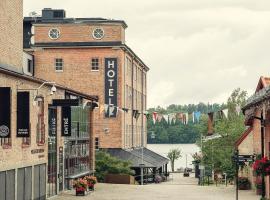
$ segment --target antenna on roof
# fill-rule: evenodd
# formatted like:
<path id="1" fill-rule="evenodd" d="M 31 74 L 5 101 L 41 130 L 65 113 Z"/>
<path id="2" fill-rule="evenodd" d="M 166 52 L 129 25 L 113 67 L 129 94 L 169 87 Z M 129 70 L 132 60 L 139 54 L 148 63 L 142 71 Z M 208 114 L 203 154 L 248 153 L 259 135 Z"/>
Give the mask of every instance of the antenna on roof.
<path id="1" fill-rule="evenodd" d="M 39 14 L 35 11 L 33 11 L 29 13 L 29 17 L 33 17 L 31 18 L 34 19 L 36 22 L 37 17 L 40 17 L 40 15 L 37 15 Z"/>

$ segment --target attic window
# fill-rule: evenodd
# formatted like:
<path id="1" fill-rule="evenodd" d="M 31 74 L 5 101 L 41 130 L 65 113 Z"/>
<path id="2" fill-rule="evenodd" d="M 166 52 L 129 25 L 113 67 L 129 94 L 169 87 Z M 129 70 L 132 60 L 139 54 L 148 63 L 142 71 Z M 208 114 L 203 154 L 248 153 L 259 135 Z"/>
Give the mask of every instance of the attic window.
<path id="1" fill-rule="evenodd" d="M 54 11 L 53 14 L 53 18 L 64 18 L 64 16 L 63 11 Z"/>

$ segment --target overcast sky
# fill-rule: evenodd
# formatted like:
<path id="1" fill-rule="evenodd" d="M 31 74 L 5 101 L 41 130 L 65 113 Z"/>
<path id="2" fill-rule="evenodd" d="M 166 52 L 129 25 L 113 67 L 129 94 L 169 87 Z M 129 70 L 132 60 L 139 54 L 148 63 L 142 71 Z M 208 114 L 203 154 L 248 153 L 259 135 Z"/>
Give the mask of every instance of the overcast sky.
<path id="1" fill-rule="evenodd" d="M 239 87 L 253 94 L 260 76 L 270 76 L 270 0 L 135 0 L 100 0 L 96 1 L 84 0 L 24 0 L 24 14 L 28 15 L 32 10 L 40 13 L 43 7 L 60 8 L 66 9 L 68 17 L 101 17 L 125 20 L 128 25 L 126 37 L 127 44 L 133 49 L 150 68 L 148 75 L 148 107 L 160 105 L 196 103 L 200 102 L 221 103 L 226 101 L 232 90 Z"/>

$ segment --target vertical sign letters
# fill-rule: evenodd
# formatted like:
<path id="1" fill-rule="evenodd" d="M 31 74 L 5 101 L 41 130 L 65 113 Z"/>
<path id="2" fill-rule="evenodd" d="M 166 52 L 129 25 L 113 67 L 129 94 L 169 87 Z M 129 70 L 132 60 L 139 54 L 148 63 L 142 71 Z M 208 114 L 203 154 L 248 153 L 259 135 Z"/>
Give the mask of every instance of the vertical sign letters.
<path id="1" fill-rule="evenodd" d="M 57 109 L 55 108 L 49 108 L 49 120 L 48 118 L 49 122 L 49 136 L 55 137 L 57 134 Z"/>
<path id="2" fill-rule="evenodd" d="M 62 108 L 62 136 L 71 136 L 71 107 L 67 106 L 63 107 Z"/>
<path id="3" fill-rule="evenodd" d="M 11 114 L 11 99 L 10 97 L 11 93 L 11 89 L 7 87 L 0 87 L 0 138 L 10 138 L 10 134 Z"/>
<path id="4" fill-rule="evenodd" d="M 118 71 L 117 58 L 105 58 L 105 104 L 109 105 L 108 109 L 105 113 L 105 117 L 116 117 L 117 111 L 117 89 L 118 83 L 117 85 L 118 77 Z"/>
<path id="5" fill-rule="evenodd" d="M 17 92 L 17 137 L 29 137 L 30 135 L 29 125 L 30 123 L 30 117 L 29 96 L 29 92 Z"/>

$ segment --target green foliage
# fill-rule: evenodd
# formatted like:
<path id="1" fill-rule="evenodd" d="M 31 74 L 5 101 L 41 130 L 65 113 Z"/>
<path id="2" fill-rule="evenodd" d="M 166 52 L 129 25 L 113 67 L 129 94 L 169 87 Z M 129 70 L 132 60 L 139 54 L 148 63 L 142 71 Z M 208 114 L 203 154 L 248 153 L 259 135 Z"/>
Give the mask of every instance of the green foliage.
<path id="1" fill-rule="evenodd" d="M 133 171 L 130 169 L 130 165 L 131 166 L 129 162 L 121 160 L 111 156 L 107 153 L 104 151 L 97 151 L 96 154 L 96 172 L 95 174 L 99 182 L 100 181 L 104 181 L 104 178 L 106 174 L 116 174 L 133 175 Z"/>
<path id="2" fill-rule="evenodd" d="M 180 149 L 176 148 L 177 149 L 172 149 L 168 152 L 167 156 L 169 159 L 171 163 L 172 171 L 173 173 L 174 171 L 174 164 L 175 160 L 176 160 L 182 157 L 181 153 L 182 154 Z"/>
<path id="3" fill-rule="evenodd" d="M 229 99 L 228 98 L 227 106 L 229 110 L 229 115 L 227 120 L 226 118 L 215 120 L 215 133 L 218 133 L 224 137 L 217 139 L 208 141 L 203 143 L 203 150 L 202 148 L 203 156 L 203 164 L 210 167 L 214 170 L 219 170 L 228 174 L 228 178 L 233 178 L 235 171 L 234 165 L 232 161 L 231 157 L 234 151 L 234 146 L 235 142 L 241 135 L 245 129 L 244 120 L 244 116 L 241 114 L 238 116 L 235 110 L 236 105 L 244 105 L 247 95 L 246 91 L 242 91 L 239 89 L 235 89 L 232 93 Z M 197 127 L 199 132 L 204 135 L 208 132 L 206 130 L 207 124 L 207 119 L 203 119 Z"/>

